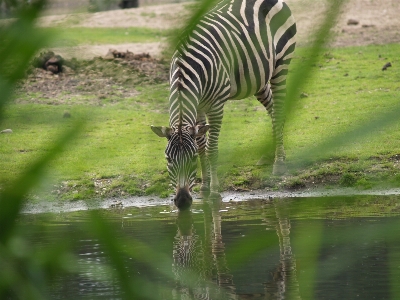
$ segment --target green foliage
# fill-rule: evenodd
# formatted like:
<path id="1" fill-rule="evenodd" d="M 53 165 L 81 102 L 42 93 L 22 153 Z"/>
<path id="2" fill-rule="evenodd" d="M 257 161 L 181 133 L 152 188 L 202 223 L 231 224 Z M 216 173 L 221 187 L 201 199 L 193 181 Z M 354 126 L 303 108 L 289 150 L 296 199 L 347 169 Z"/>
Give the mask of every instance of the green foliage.
<path id="1" fill-rule="evenodd" d="M 340 183 L 342 186 L 351 187 L 355 185 L 357 181 L 357 179 L 355 175 L 351 173 L 346 173 L 344 174 L 343 174 L 340 180 Z"/>

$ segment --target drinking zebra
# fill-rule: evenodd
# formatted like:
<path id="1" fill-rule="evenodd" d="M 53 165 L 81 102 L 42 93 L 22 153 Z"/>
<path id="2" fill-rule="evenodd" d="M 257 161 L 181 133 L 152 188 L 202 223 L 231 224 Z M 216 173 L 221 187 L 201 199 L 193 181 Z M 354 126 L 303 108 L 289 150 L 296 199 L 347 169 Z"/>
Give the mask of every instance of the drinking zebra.
<path id="1" fill-rule="evenodd" d="M 194 183 L 197 166 L 197 158 L 200 157 L 202 176 L 201 192 L 218 192 L 219 185 L 217 175 L 218 139 L 223 117 L 223 108 L 226 101 L 232 99 L 242 99 L 254 94 L 272 117 L 273 137 L 275 148 L 274 174 L 280 174 L 284 169 L 285 154 L 283 144 L 283 102 L 286 95 L 286 76 L 295 46 L 296 23 L 286 3 L 281 0 L 223 0 L 206 14 L 199 21 L 178 46 L 172 58 L 170 70 L 169 127 L 150 127 L 158 136 L 167 138 L 168 142 L 165 152 L 169 174 L 173 185 L 176 189 L 175 203 L 178 208 L 188 208 L 192 202 L 191 189 Z"/>

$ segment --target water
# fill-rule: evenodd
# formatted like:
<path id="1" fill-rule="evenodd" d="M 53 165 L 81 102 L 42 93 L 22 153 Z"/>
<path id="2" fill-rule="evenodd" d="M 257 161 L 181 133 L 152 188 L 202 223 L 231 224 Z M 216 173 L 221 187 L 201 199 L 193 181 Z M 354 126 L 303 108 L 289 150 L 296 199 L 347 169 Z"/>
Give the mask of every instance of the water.
<path id="1" fill-rule="evenodd" d="M 136 299 L 400 299 L 400 206 L 398 196 L 358 196 L 351 197 L 300 198 L 211 203 L 195 203 L 191 212 L 180 213 L 170 206 L 120 208 L 55 214 L 35 214 L 23 216 L 19 222 L 21 231 L 26 233 L 36 249 L 61 248 L 70 248 L 74 256 L 65 260 L 74 264 L 70 266 L 71 273 L 56 276 L 49 290 L 50 299 L 122 299 L 130 293 Z"/>

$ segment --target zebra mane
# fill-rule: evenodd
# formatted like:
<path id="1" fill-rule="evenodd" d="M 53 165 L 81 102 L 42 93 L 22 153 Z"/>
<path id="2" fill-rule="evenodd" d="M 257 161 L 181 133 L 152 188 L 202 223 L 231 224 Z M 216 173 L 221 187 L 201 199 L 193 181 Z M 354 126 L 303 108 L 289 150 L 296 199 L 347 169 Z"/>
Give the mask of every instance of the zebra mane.
<path id="1" fill-rule="evenodd" d="M 176 63 L 177 64 L 178 70 L 176 74 L 176 75 L 178 79 L 177 83 L 177 87 L 178 91 L 182 90 L 182 85 L 183 87 L 182 83 L 183 75 L 182 71 L 183 65 L 181 61 L 180 63 L 179 59 Z"/>
<path id="2" fill-rule="evenodd" d="M 179 95 L 183 87 L 182 81 L 183 79 L 183 75 L 182 70 L 183 66 L 182 62 L 178 60 L 176 63 L 178 68 L 177 75 L 178 80 L 177 81 L 177 87 L 178 93 Z M 183 116 L 183 106 L 182 101 L 179 101 L 179 116 L 178 133 L 180 141 L 181 145 L 182 143 L 182 136 Z"/>
<path id="3" fill-rule="evenodd" d="M 182 120 L 180 117 L 180 122 L 178 126 L 178 133 L 180 144 L 181 146 L 183 142 L 182 139 Z"/>

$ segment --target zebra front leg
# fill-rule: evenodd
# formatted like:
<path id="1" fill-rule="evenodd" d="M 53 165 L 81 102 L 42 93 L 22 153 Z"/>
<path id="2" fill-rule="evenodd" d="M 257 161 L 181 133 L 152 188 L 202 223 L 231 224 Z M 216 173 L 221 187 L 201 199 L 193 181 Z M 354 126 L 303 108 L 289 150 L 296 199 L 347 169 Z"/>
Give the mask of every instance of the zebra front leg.
<path id="1" fill-rule="evenodd" d="M 196 142 L 198 147 L 198 151 L 200 160 L 201 168 L 201 173 L 202 181 L 200 189 L 200 197 L 202 198 L 207 197 L 210 191 L 210 167 L 209 160 L 208 160 L 206 152 L 207 138 L 206 134 L 200 136 L 196 137 Z M 197 125 L 206 125 L 206 118 L 204 113 L 198 113 L 198 116 Z"/>
<path id="2" fill-rule="evenodd" d="M 219 182 L 217 174 L 218 154 L 218 141 L 223 115 L 223 105 L 218 110 L 211 112 L 207 113 L 208 121 L 210 126 L 206 149 L 207 155 L 210 165 L 210 174 L 211 178 L 210 187 L 210 197 L 219 197 Z"/>

